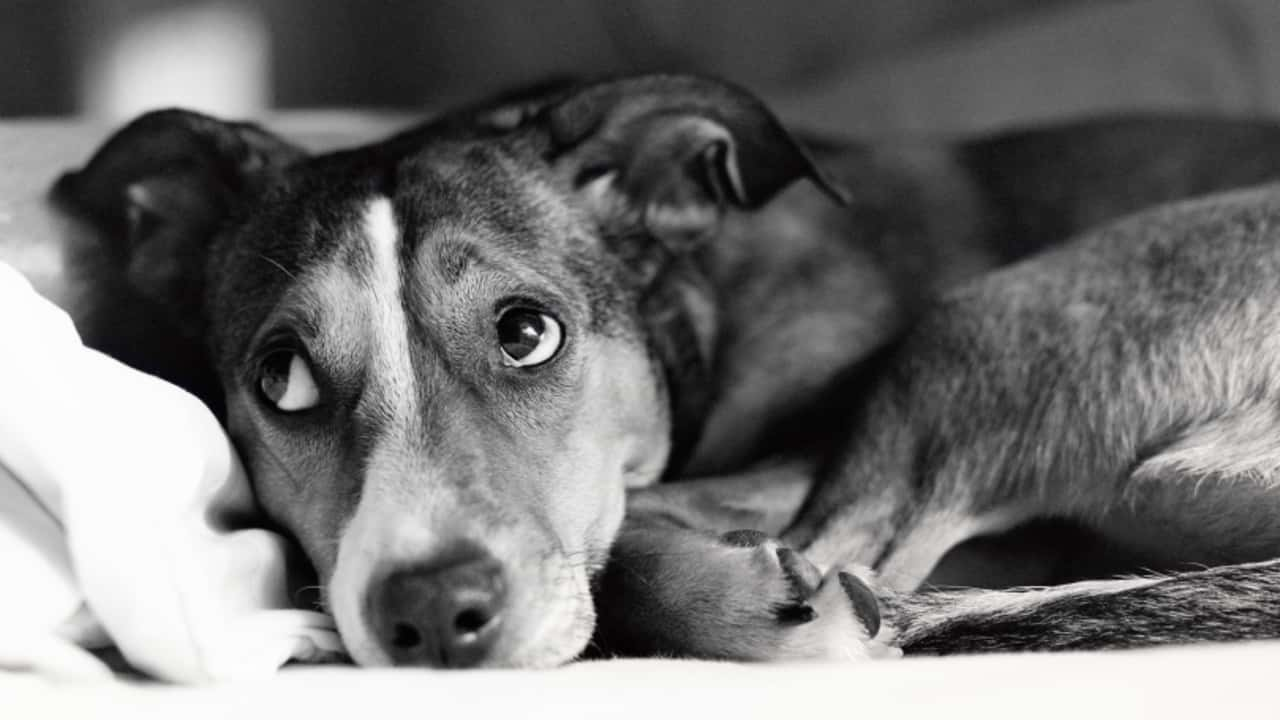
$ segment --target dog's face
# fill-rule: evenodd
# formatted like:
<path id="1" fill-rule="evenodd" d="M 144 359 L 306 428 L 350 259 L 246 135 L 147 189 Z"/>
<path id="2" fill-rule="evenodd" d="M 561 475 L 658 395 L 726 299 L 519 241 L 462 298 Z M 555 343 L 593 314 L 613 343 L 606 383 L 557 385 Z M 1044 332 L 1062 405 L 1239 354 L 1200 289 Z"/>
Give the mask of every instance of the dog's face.
<path id="1" fill-rule="evenodd" d="M 225 395 L 228 429 L 244 457 L 263 509 L 300 542 L 317 571 L 348 650 L 362 664 L 545 666 L 570 660 L 587 644 L 595 621 L 589 585 L 622 521 L 625 487 L 654 482 L 667 466 L 683 378 L 709 362 L 712 307 L 690 255 L 729 205 L 756 207 L 797 175 L 817 176 L 802 152 L 759 104 L 730 87 L 690 78 L 642 78 L 604 83 L 519 103 L 469 110 L 371 147 L 312 158 L 258 129 L 174 111 L 144 117 L 114 137 L 84 170 L 63 181 L 62 193 L 123 246 L 121 267 L 143 294 L 175 310 L 175 322 L 205 338 Z"/>
<path id="2" fill-rule="evenodd" d="M 327 585 L 329 602 L 350 651 L 361 663 L 422 662 L 461 665 L 484 659 L 504 664 L 541 665 L 567 660 L 585 644 L 592 627 L 589 573 L 600 566 L 622 518 L 624 486 L 652 482 L 664 467 L 669 439 L 663 383 L 635 314 L 615 310 L 634 303 L 581 211 L 496 142 L 433 146 L 376 171 L 391 177 L 363 178 L 320 200 L 317 186 L 352 182 L 347 167 L 334 174 L 302 164 L 262 211 L 240 228 L 218 264 L 227 277 L 209 296 L 231 432 L 242 450 L 263 507 L 299 539 Z M 308 237 L 301 249 L 271 239 Z"/>

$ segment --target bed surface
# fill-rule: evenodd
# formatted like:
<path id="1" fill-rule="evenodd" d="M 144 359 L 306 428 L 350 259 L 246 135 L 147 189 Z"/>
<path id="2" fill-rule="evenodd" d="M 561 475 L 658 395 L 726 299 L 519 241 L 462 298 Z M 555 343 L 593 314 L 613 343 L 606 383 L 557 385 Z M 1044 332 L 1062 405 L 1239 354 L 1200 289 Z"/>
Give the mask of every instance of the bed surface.
<path id="1" fill-rule="evenodd" d="M 887 718 L 919 716 L 954 718 L 1158 718 L 1269 717 L 1276 715 L 1274 677 L 1280 642 L 1123 652 L 985 656 L 872 662 L 858 665 L 752 666 L 712 662 L 637 660 L 585 663 L 554 671 L 439 671 L 331 669 L 288 669 L 272 680 L 198 688 L 104 684 L 71 687 L 32 677 L 0 675 L 0 718 L 98 716 L 104 714 L 133 718 L 271 718 L 452 717 L 545 718 L 797 718 L 804 717 Z"/>

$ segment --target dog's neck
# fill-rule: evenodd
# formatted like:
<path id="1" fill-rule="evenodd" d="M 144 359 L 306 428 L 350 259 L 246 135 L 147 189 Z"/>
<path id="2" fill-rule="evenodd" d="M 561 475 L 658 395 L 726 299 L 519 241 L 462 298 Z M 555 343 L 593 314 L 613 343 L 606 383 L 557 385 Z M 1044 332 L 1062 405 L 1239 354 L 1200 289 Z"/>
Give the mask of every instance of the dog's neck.
<path id="1" fill-rule="evenodd" d="M 887 342 L 927 299 L 946 287 L 989 266 L 972 247 L 984 218 L 968 177 L 940 146 L 886 148 L 873 153 L 862 147 L 820 155 L 819 160 L 843 180 L 854 196 L 852 207 L 838 207 L 808 182 L 795 184 L 758 212 L 728 214 L 717 237 L 706 243 L 698 259 L 708 281 L 715 310 L 711 381 L 713 385 L 698 446 L 681 473 L 685 476 L 727 473 L 765 456 L 799 450 L 824 433 L 830 413 L 857 400 L 841 394 L 857 364 Z"/>
<path id="2" fill-rule="evenodd" d="M 825 268 L 808 267 L 805 257 L 816 244 L 829 244 L 821 224 L 828 202 L 808 186 L 798 184 L 759 212 L 728 214 L 717 236 L 706 244 L 695 260 L 706 281 L 706 296 L 714 322 L 704 325 L 699 345 L 707 349 L 708 370 L 697 393 L 701 412 L 696 447 L 681 470 L 682 477 L 731 472 L 758 458 L 770 428 L 793 408 L 789 398 L 798 386 L 822 380 L 819 328 L 811 327 L 822 311 L 812 303 L 824 300 L 816 291 L 850 248 L 841 248 L 835 263 Z M 675 432 L 673 438 L 680 442 L 680 408 L 694 406 L 678 394 L 693 388 L 692 376 L 683 383 L 672 383 Z"/>

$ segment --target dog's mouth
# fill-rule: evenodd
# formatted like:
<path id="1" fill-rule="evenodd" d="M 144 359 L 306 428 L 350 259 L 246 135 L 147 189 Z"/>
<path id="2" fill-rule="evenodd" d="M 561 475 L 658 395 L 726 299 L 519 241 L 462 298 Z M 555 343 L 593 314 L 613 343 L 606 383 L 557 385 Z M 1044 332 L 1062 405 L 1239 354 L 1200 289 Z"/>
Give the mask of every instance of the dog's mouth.
<path id="1" fill-rule="evenodd" d="M 344 533 L 327 584 L 327 602 L 352 661 L 363 666 L 411 666 L 441 668 L 547 668 L 567 663 L 582 654 L 592 635 L 596 618 L 590 583 L 603 562 L 603 553 L 569 552 L 524 532 L 500 531 L 483 536 L 443 538 L 419 526 L 403 526 L 386 533 L 388 522 L 373 532 L 361 515 L 357 515 Z"/>

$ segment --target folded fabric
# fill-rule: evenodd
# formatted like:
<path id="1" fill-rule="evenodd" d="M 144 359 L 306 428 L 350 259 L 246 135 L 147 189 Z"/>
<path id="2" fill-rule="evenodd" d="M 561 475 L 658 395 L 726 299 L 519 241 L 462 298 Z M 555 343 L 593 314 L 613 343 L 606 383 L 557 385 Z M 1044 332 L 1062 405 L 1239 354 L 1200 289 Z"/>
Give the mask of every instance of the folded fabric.
<path id="1" fill-rule="evenodd" d="M 157 678 L 180 682 L 202 682 L 271 673 L 290 660 L 321 660 L 342 651 L 332 620 L 322 613 L 291 609 L 285 572 L 286 542 L 282 537 L 251 525 L 257 511 L 245 473 L 227 436 L 204 404 L 177 387 L 138 372 L 83 346 L 67 314 L 37 294 L 20 274 L 0 262 L 0 575 L 6 582 L 0 597 L 0 669 L 25 669 L 79 676 L 109 675 L 103 665 L 83 649 L 113 643 L 132 666 Z"/>

